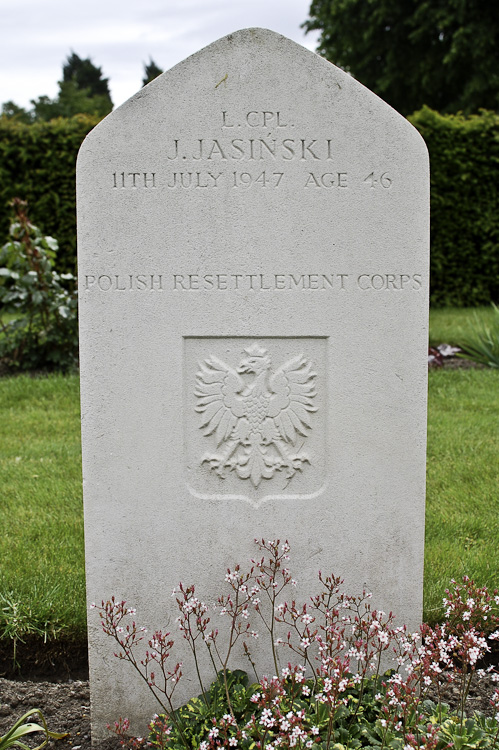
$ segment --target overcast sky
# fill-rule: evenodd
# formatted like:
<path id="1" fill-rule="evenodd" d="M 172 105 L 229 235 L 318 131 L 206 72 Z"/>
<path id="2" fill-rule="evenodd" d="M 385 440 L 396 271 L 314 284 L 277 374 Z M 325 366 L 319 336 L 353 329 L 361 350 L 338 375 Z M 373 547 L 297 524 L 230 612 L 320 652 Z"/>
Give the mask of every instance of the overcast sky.
<path id="1" fill-rule="evenodd" d="M 299 25 L 308 18 L 310 0 L 0 0 L 0 103 L 10 100 L 23 107 L 30 107 L 30 100 L 45 94 L 54 98 L 58 92 L 57 82 L 62 78 L 62 65 L 72 50 L 83 58 L 90 57 L 93 63 L 102 68 L 104 77 L 108 78 L 114 106 L 118 106 L 141 87 L 144 64 L 151 56 L 159 67 L 166 70 L 208 44 L 238 29 L 259 26 L 276 31 L 311 49 L 316 47 L 317 34 L 305 35 Z"/>

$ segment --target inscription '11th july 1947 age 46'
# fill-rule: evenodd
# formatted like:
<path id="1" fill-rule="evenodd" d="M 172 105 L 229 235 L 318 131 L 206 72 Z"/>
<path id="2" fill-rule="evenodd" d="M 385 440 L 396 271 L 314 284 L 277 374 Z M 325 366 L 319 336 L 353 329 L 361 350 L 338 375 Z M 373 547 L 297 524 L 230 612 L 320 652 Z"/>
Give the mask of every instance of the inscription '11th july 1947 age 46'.
<path id="1" fill-rule="evenodd" d="M 290 176 L 284 172 L 265 170 L 252 173 L 245 171 L 220 172 L 214 171 L 181 171 L 169 173 L 164 175 L 154 172 L 143 172 L 139 171 L 129 172 L 124 171 L 112 173 L 111 188 L 132 189 L 154 189 L 160 187 L 165 187 L 169 189 L 202 189 L 217 188 L 223 185 L 228 185 L 233 188 L 279 188 Z M 352 184 L 347 171 L 320 171 L 308 172 L 300 176 L 299 183 L 303 188 L 322 188 L 329 189 L 334 188 L 347 189 Z M 388 172 L 373 172 L 360 180 L 371 188 L 378 186 L 388 190 L 392 185 L 392 179 Z"/>

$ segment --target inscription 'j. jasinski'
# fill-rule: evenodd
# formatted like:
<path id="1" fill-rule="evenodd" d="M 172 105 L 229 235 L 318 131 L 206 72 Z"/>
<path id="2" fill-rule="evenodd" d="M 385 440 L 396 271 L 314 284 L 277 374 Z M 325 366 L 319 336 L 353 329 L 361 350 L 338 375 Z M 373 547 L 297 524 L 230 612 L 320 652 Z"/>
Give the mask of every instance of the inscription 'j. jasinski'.
<path id="1" fill-rule="evenodd" d="M 226 141 L 219 139 L 198 139 L 192 144 L 176 139 L 167 145 L 166 156 L 171 161 L 187 159 L 213 161 L 260 161 L 266 158 L 288 161 L 296 160 L 305 161 L 333 160 L 334 156 L 332 139 L 288 138 L 281 139 L 245 138 L 235 138 Z"/>

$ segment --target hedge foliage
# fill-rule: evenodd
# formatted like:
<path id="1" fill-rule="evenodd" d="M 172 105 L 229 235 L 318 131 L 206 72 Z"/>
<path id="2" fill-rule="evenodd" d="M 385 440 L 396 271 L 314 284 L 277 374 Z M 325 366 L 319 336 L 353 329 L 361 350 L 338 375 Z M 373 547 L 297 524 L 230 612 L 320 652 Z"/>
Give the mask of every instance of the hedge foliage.
<path id="1" fill-rule="evenodd" d="M 499 300 L 499 114 L 485 111 L 468 117 L 460 115 L 442 115 L 425 107 L 409 118 L 423 136 L 429 148 L 431 167 L 431 302 L 433 306 L 475 306 Z M 10 214 L 8 204 L 12 198 L 19 197 L 28 201 L 31 220 L 47 234 L 55 236 L 59 243 L 58 268 L 59 272 L 74 272 L 76 248 L 75 203 L 75 161 L 80 144 L 98 120 L 86 115 L 78 115 L 72 118 L 28 125 L 0 116 L 0 242 L 7 238 Z"/>
<path id="2" fill-rule="evenodd" d="M 478 114 L 466 117 L 462 115 L 442 115 L 425 107 L 408 118 L 425 139 L 430 154 L 431 176 L 431 251 L 430 296 L 432 307 L 453 306 L 476 306 L 499 300 L 499 114 L 483 110 Z"/>
<path id="3" fill-rule="evenodd" d="M 77 115 L 71 118 L 60 118 L 47 122 L 41 122 L 28 125 L 5 117 L 0 117 L 0 245 L 7 241 L 12 210 L 8 205 L 15 196 L 28 201 L 30 221 L 42 229 L 44 235 L 51 235 L 57 239 L 60 249 L 57 260 L 58 272 L 75 272 L 76 264 L 75 170 L 77 153 L 85 135 L 100 121 L 95 116 Z"/>

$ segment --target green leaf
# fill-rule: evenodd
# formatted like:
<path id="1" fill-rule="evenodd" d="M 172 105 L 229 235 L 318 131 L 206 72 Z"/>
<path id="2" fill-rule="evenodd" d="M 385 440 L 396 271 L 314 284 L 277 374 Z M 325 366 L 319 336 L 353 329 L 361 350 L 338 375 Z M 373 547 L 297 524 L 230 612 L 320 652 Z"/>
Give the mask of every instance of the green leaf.
<path id="1" fill-rule="evenodd" d="M 51 251 L 57 252 L 58 248 L 58 243 L 56 239 L 50 236 L 45 236 L 45 242 L 48 246 Z"/>
<path id="2" fill-rule="evenodd" d="M 31 750 L 28 746 L 20 742 L 20 738 L 28 734 L 36 732 L 45 732 L 45 740 L 33 750 L 40 750 L 46 745 L 49 738 L 57 739 L 61 739 L 69 735 L 66 733 L 57 733 L 49 731 L 44 717 L 42 713 L 39 709 L 32 709 L 27 712 L 18 720 L 7 734 L 0 738 L 0 750 L 5 750 L 14 745 Z M 28 717 L 38 714 L 44 726 L 33 722 L 25 723 Z"/>

